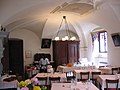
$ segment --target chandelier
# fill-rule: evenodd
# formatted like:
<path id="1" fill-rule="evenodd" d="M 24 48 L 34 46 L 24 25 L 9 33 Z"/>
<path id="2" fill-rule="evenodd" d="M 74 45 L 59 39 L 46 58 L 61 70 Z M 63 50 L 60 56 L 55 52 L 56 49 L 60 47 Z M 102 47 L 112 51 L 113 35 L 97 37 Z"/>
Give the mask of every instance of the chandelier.
<path id="1" fill-rule="evenodd" d="M 66 16 L 63 16 L 62 20 L 56 35 L 55 38 L 56 41 L 60 40 L 59 34 L 63 24 L 64 26 L 66 35 L 64 37 L 63 36 L 61 40 L 63 41 L 70 40 L 76 40 L 76 37 L 74 36 L 72 36 L 71 32 L 70 32 L 66 18 Z"/>

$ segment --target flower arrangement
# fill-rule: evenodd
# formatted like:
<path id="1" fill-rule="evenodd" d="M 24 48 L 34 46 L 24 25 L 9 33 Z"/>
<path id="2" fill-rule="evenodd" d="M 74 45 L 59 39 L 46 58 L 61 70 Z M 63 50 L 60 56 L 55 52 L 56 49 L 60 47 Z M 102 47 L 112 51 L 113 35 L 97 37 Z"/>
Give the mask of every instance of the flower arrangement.
<path id="1" fill-rule="evenodd" d="M 30 79 L 26 79 L 28 80 L 18 82 L 18 87 L 20 87 L 20 90 L 41 90 L 40 86 L 38 86 L 39 82 L 37 78 L 34 78 Z"/>
<path id="2" fill-rule="evenodd" d="M 73 65 L 72 63 L 69 63 L 65 66 L 70 67 L 74 66 Z"/>

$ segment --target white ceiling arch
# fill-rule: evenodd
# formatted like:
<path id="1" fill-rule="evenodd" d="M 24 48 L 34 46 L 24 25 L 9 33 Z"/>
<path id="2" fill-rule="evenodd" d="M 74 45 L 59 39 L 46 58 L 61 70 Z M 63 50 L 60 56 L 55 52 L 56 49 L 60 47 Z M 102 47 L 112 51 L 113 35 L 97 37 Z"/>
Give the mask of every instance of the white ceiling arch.
<path id="1" fill-rule="evenodd" d="M 42 34 L 42 32 L 47 21 L 50 15 L 51 14 L 56 14 L 56 11 L 55 13 L 49 13 L 53 10 L 58 6 L 62 7 L 61 10 L 58 10 L 57 13 L 64 13 L 63 11 L 67 12 L 69 15 L 70 13 L 74 14 L 74 17 L 79 25 L 79 29 L 81 29 L 80 27 L 84 28 L 82 27 L 84 26 L 80 25 L 81 22 L 79 18 L 90 18 L 93 13 L 98 11 L 99 14 L 99 8 L 95 8 L 95 12 L 94 10 L 91 15 L 91 13 L 88 13 L 86 16 L 84 15 L 81 16 L 79 12 L 80 9 L 79 9 L 80 3 L 87 3 L 94 6 L 94 7 L 98 7 L 105 6 L 106 2 L 107 4 L 107 5 L 114 2 L 114 3 L 117 2 L 118 4 L 119 0 L 51 0 L 19 0 L 11 0 L 5 1 L 7 0 L 1 0 L 0 3 L 0 13 L 1 11 L 0 18 L 0 23 L 8 29 L 6 30 L 14 30 L 18 28 L 24 28 L 33 31 L 37 35 Z M 78 11 L 76 11 L 74 12 L 75 7 L 77 9 L 78 7 Z M 73 18 L 72 16 L 68 18 L 71 19 L 71 23 Z M 117 9 L 113 8 L 116 9 L 113 11 L 118 12 L 115 10 L 118 10 L 119 7 L 117 7 Z M 77 19 L 76 19 L 75 15 L 76 16 L 77 14 Z M 83 31 L 84 33 L 84 29 L 82 29 Z M 93 2 L 93 3 L 90 2 L 94 1 Z M 76 5 L 77 7 L 74 6 Z M 117 17 L 119 17 L 118 15 Z M 69 8 L 70 7 L 72 8 Z"/>

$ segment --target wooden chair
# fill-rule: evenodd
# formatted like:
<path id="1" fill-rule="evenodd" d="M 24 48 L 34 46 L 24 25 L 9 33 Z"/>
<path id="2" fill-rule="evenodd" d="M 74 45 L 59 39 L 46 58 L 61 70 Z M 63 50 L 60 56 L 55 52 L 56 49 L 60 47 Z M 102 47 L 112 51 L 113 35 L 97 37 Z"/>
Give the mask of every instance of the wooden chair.
<path id="1" fill-rule="evenodd" d="M 47 84 L 48 80 L 47 82 L 47 77 L 36 77 L 39 81 L 39 85 L 47 85 L 48 83 Z"/>
<path id="2" fill-rule="evenodd" d="M 18 79 L 15 77 L 8 77 L 10 78 L 3 79 L 3 81 L 7 81 L 8 82 L 13 81 Z"/>
<path id="3" fill-rule="evenodd" d="M 106 79 L 106 89 L 109 90 L 118 90 L 118 87 L 119 79 L 113 80 Z M 109 88 L 109 84 L 115 84 L 117 86 L 114 88 Z"/>
<path id="4" fill-rule="evenodd" d="M 59 83 L 60 81 L 60 77 L 49 77 L 49 81 L 50 85 L 53 83 Z"/>
<path id="5" fill-rule="evenodd" d="M 104 66 L 99 66 L 99 68 L 106 67 Z"/>
<path id="6" fill-rule="evenodd" d="M 72 72 L 66 72 L 67 82 L 71 82 L 72 79 L 75 79 L 74 73 Z"/>
<path id="7" fill-rule="evenodd" d="M 95 84 L 97 86 L 98 85 L 97 80 L 98 75 L 102 74 L 100 73 L 102 72 L 91 72 L 92 76 L 91 81 L 92 79 L 93 84 Z"/>
<path id="8" fill-rule="evenodd" d="M 89 80 L 89 73 L 91 72 L 80 72 L 80 81 L 86 82 L 85 81 Z"/>
<path id="9" fill-rule="evenodd" d="M 118 72 L 120 75 L 120 67 L 118 67 Z"/>
<path id="10" fill-rule="evenodd" d="M 111 71 L 112 69 L 112 74 L 115 74 L 119 72 L 119 69 L 117 68 L 112 68 Z"/>

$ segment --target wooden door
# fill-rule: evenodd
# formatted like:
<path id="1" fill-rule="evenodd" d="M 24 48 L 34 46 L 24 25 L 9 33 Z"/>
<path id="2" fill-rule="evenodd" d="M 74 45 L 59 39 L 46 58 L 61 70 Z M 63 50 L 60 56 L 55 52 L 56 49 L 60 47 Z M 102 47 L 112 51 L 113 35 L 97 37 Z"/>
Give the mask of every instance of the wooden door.
<path id="1" fill-rule="evenodd" d="M 17 39 L 9 39 L 8 43 L 9 45 L 9 69 L 15 74 L 17 74 L 23 77 L 24 75 L 24 70 L 23 57 L 23 40 Z"/>
<path id="2" fill-rule="evenodd" d="M 71 63 L 77 62 L 79 58 L 79 42 L 75 41 L 71 41 L 73 42 L 68 42 L 68 61 Z"/>
<path id="3" fill-rule="evenodd" d="M 53 44 L 53 58 L 56 65 L 56 66 L 64 64 L 68 63 L 67 62 L 67 43 L 60 41 L 56 41 L 58 42 L 54 41 Z"/>
<path id="4" fill-rule="evenodd" d="M 67 59 L 67 43 L 66 42 L 63 42 L 59 43 L 58 47 L 59 45 L 58 50 L 59 48 L 58 53 L 58 60 L 59 60 L 61 65 L 64 64 L 66 64 L 68 62 Z"/>

